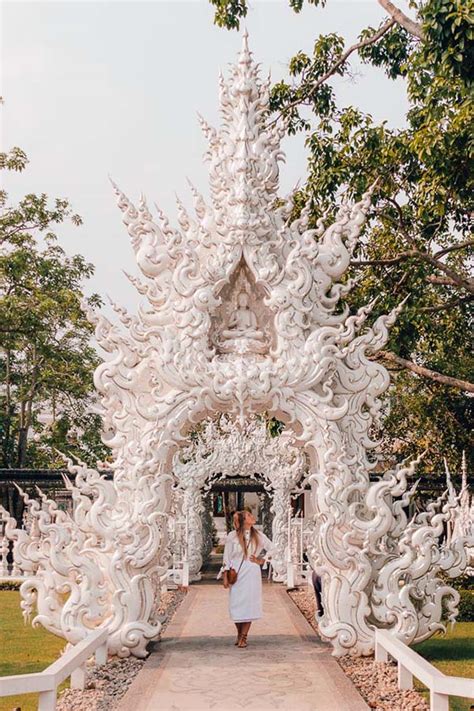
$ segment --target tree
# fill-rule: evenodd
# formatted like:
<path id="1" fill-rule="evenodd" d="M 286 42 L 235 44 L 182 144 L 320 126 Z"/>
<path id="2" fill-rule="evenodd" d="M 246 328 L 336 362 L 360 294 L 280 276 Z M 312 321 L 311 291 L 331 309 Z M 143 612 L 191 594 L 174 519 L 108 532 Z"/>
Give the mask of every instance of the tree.
<path id="1" fill-rule="evenodd" d="M 104 455 L 105 448 L 100 441 L 100 418 L 89 410 L 94 402 L 92 375 L 99 359 L 90 342 L 93 329 L 85 317 L 80 305 L 83 298 L 82 284 L 93 272 L 93 267 L 78 255 L 67 257 L 52 230 L 66 220 L 75 225 L 82 224 L 79 216 L 73 213 L 67 199 L 56 199 L 51 207 L 46 195 L 26 195 L 17 206 L 7 206 L 7 194 L 3 190 L 0 194 L 0 243 L 2 251 L 0 255 L 0 375 L 2 382 L 0 426 L 1 442 L 1 467 L 45 467 L 57 464 L 61 459 L 53 451 L 53 446 L 88 459 Z M 27 159 L 21 149 L 15 148 L 8 154 L 0 153 L 0 169 L 21 171 L 26 167 Z M 88 300 L 92 304 L 101 303 L 95 294 Z M 40 421 L 46 418 L 46 427 Z"/>
<path id="2" fill-rule="evenodd" d="M 326 214 L 333 215 L 342 193 L 356 200 L 375 181 L 373 208 L 352 264 L 361 279 L 349 298 L 354 308 L 379 296 L 375 314 L 391 309 L 408 295 L 408 302 L 391 336 L 387 349 L 379 355 L 394 373 L 394 384 L 390 393 L 391 410 L 384 422 L 387 448 L 404 456 L 427 446 L 432 456 L 425 459 L 424 467 L 437 467 L 445 454 L 453 467 L 459 464 L 462 448 L 468 447 L 469 423 L 472 419 L 473 365 L 470 344 L 474 282 L 468 270 L 474 244 L 472 233 L 473 199 L 473 141 L 474 17 L 472 0 L 411 0 L 410 18 L 389 0 L 376 0 L 389 16 L 378 28 L 361 28 L 358 42 L 348 47 L 338 33 L 317 36 L 311 55 L 299 51 L 288 64 L 292 83 L 281 81 L 272 88 L 270 122 L 284 115 L 290 134 L 305 130 L 308 153 L 308 177 L 305 186 L 295 193 L 295 215 L 309 200 L 313 223 Z M 388 81 L 404 78 L 410 105 L 405 128 L 397 130 L 376 122 L 359 107 L 339 107 L 333 77 L 351 76 L 351 58 L 355 56 L 385 72 Z M 210 0 L 216 8 L 215 22 L 229 29 L 238 27 L 248 8 L 245 0 Z M 289 0 L 290 8 L 299 13 L 304 0 Z M 308 0 L 308 4 L 326 6 L 326 0 Z"/>

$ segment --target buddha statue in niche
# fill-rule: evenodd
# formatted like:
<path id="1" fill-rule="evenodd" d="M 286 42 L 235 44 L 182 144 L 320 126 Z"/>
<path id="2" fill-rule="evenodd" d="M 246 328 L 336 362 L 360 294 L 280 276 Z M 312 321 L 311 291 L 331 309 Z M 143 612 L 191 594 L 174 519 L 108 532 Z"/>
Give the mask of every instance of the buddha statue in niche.
<path id="1" fill-rule="evenodd" d="M 220 345 L 225 350 L 235 349 L 241 352 L 260 352 L 266 347 L 266 339 L 264 333 L 258 327 L 257 317 L 253 311 L 249 306 L 249 300 L 248 295 L 244 292 L 240 292 L 237 298 L 237 307 L 231 314 L 227 327 L 221 332 Z"/>
<path id="2" fill-rule="evenodd" d="M 227 340 L 239 338 L 246 338 L 258 340 L 264 340 L 264 333 L 258 329 L 257 319 L 255 313 L 250 309 L 248 297 L 245 292 L 241 292 L 238 296 L 237 300 L 238 308 L 231 314 L 227 328 L 222 333 L 223 338 Z"/>

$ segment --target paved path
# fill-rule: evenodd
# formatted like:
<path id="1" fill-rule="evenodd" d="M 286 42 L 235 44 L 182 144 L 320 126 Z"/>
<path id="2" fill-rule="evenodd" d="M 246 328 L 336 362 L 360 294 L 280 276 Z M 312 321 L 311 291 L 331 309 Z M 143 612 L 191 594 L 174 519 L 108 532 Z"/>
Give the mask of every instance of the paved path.
<path id="1" fill-rule="evenodd" d="M 238 649 L 233 645 L 235 628 L 227 615 L 227 593 L 221 586 L 202 585 L 191 588 L 160 643 L 155 643 L 153 651 L 116 711 L 239 711 L 248 706 L 254 711 L 365 711 L 369 708 L 331 655 L 329 646 L 322 643 L 281 586 L 268 584 L 264 588 L 264 617 L 252 625 L 247 649 Z"/>

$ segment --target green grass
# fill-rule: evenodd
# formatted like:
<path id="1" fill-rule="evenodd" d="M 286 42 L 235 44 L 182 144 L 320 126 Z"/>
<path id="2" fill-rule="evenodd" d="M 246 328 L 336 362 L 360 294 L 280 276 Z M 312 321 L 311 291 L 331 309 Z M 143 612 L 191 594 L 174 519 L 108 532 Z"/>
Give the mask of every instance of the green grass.
<path id="1" fill-rule="evenodd" d="M 58 658 L 66 643 L 64 639 L 47 632 L 44 628 L 35 629 L 29 624 L 24 623 L 20 606 L 20 594 L 16 591 L 0 591 L 0 676 L 37 672 L 43 670 Z M 0 711 L 10 711 L 17 707 L 21 707 L 21 711 L 36 711 L 38 704 L 38 694 L 33 694 L 0 698 Z M 65 681 L 59 688 L 61 690 L 69 685 L 69 681 Z"/>
<path id="2" fill-rule="evenodd" d="M 438 634 L 428 640 L 413 647 L 415 651 L 445 674 L 451 676 L 470 677 L 474 676 L 474 622 L 460 622 L 455 625 L 453 630 L 442 636 Z M 450 697 L 450 711 L 469 711 L 472 701 L 456 697 Z M 415 687 L 420 690 L 426 688 L 416 680 Z M 428 694 L 424 694 L 428 699 Z"/>

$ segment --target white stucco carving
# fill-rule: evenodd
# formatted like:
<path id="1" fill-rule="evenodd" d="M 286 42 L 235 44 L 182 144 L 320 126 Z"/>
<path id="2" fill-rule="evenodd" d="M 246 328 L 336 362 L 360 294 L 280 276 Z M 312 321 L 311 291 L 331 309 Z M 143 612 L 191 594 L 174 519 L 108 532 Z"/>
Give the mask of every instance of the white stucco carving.
<path id="1" fill-rule="evenodd" d="M 273 579 L 282 582 L 286 580 L 286 558 L 288 514 L 292 493 L 297 485 L 301 485 L 306 474 L 307 464 L 303 451 L 295 446 L 294 438 L 288 431 L 272 438 L 264 419 L 253 418 L 245 421 L 243 426 L 225 415 L 214 420 L 209 420 L 193 438 L 192 444 L 180 450 L 175 456 L 173 462 L 173 472 L 184 495 L 183 514 L 189 516 L 190 544 L 189 556 L 191 580 L 198 580 L 202 561 L 201 550 L 203 545 L 201 519 L 203 511 L 202 490 L 221 478 L 236 477 L 258 478 L 272 496 L 272 538 L 278 550 L 272 561 Z"/>
<path id="2" fill-rule="evenodd" d="M 441 570 L 456 574 L 467 565 L 465 538 L 448 547 L 438 547 L 441 524 L 453 515 L 450 501 L 442 505 L 442 510 L 408 522 L 404 507 L 408 501 L 406 477 L 414 465 L 399 467 L 371 485 L 368 476 L 376 465 L 371 434 L 379 421 L 382 396 L 390 383 L 386 368 L 369 358 L 385 345 L 399 309 L 372 319 L 373 303 L 351 315 L 342 300 L 353 284 L 345 276 L 371 201 L 370 189 L 356 204 L 341 203 L 334 220 L 309 229 L 309 205 L 292 221 L 292 198 L 276 201 L 284 124 L 267 120 L 269 81 L 261 82 L 245 40 L 228 80 L 220 79 L 221 128 L 217 130 L 200 119 L 208 144 L 210 200 L 191 187 L 194 215 L 178 202 L 178 228 L 174 228 L 160 209 L 155 220 L 143 196 L 136 207 L 115 185 L 115 191 L 141 275 L 129 277 L 144 300 L 135 317 L 115 306 L 119 325 L 91 312 L 98 341 L 109 355 L 94 376 L 101 399 L 106 440 L 113 454 L 113 482 L 84 465 L 69 465 L 77 474 L 74 487 L 69 483 L 76 505 L 72 515 L 55 510 L 51 502 L 27 503 L 38 534 L 18 530 L 5 511 L 7 535 L 17 539 L 28 575 L 21 589 L 25 613 L 38 606 L 36 621 L 75 644 L 92 628 L 107 627 L 112 654 L 145 656 L 147 642 L 158 637 L 161 624 L 157 611 L 160 583 L 169 564 L 167 517 L 171 503 L 173 456 L 199 422 L 226 411 L 241 422 L 263 411 L 285 422 L 308 459 L 316 520 L 309 558 L 321 569 L 325 613 L 319 622 L 320 632 L 332 643 L 335 654 L 367 654 L 373 649 L 373 624 L 386 627 L 406 640 L 423 638 L 439 625 L 443 597 L 454 615 L 457 594 L 436 575 Z M 238 329 L 239 320 L 232 320 L 240 292 L 248 294 L 248 307 L 254 315 L 234 340 L 223 333 Z"/>
<path id="3" fill-rule="evenodd" d="M 468 484 L 467 465 L 465 451 L 462 455 L 461 474 L 461 491 L 457 494 L 453 486 L 447 463 L 445 460 L 447 490 L 451 499 L 457 500 L 457 504 L 454 510 L 452 519 L 450 525 L 448 523 L 448 543 L 453 543 L 456 541 L 474 541 L 474 496 L 471 496 Z M 464 572 L 468 575 L 474 575 L 474 545 L 467 546 L 467 553 L 470 561 L 469 566 Z"/>

